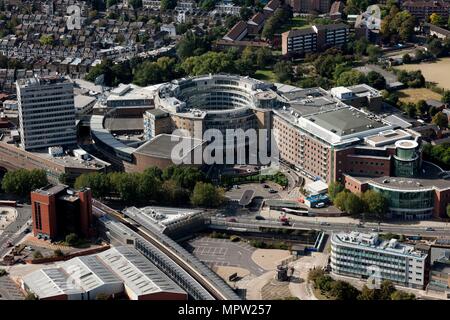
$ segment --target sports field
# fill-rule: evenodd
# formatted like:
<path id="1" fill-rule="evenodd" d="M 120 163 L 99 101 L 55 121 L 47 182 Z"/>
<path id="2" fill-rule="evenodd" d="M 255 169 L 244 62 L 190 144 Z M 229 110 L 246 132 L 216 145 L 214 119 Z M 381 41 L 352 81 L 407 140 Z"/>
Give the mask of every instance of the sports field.
<path id="1" fill-rule="evenodd" d="M 428 63 L 412 64 L 407 64 L 396 67 L 401 70 L 413 71 L 414 70 L 420 70 L 427 81 L 435 83 L 436 85 L 450 91 L 450 57 L 445 58 L 439 59 L 433 62 Z"/>

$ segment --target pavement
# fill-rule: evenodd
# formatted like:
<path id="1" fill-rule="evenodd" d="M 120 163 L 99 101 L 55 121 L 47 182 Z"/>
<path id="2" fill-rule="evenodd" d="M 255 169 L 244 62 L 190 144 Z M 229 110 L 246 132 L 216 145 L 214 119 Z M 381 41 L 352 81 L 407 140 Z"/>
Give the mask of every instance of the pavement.
<path id="1" fill-rule="evenodd" d="M 16 207 L 17 213 L 17 217 L 12 223 L 8 225 L 0 236 L 0 258 L 7 254 L 10 250 L 7 245 L 8 241 L 14 245 L 21 241 L 21 240 L 26 234 L 22 232 L 31 224 L 31 206 L 24 204 L 22 206 Z"/>
<path id="2" fill-rule="evenodd" d="M 233 188 L 226 192 L 225 196 L 233 200 L 240 200 L 245 190 L 254 190 L 254 194 L 253 198 L 278 199 L 281 197 L 278 193 L 283 189 L 277 184 L 269 181 L 265 183 L 251 183 L 243 184 L 239 185 L 239 189 L 235 189 Z M 269 193 L 270 189 L 277 190 L 277 193 Z M 263 188 L 266 183 L 270 188 Z"/>
<path id="3" fill-rule="evenodd" d="M 262 268 L 252 260 L 252 255 L 256 249 L 246 243 L 236 242 L 232 242 L 227 239 L 217 239 L 204 237 L 194 239 L 188 242 L 187 246 L 197 258 L 212 268 L 216 266 L 232 266 L 247 269 L 252 274 L 258 276 L 264 273 L 265 270 Z"/>

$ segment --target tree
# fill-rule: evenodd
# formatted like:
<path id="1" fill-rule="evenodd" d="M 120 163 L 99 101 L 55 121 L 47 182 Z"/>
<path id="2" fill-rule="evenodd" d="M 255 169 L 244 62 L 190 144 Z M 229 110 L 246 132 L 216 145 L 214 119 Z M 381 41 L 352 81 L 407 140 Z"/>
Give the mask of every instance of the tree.
<path id="1" fill-rule="evenodd" d="M 195 56 L 187 58 L 181 65 L 181 69 L 187 74 L 192 75 L 199 75 L 203 74 L 227 72 L 232 72 L 235 68 L 233 56 L 226 53 L 220 52 L 208 52 L 200 56 Z"/>
<path id="2" fill-rule="evenodd" d="M 143 0 L 129 0 L 129 4 L 135 9 L 137 9 L 141 8 L 143 4 L 142 1 Z"/>
<path id="3" fill-rule="evenodd" d="M 443 45 L 440 39 L 436 38 L 432 38 L 427 44 L 428 51 L 433 55 L 436 57 L 438 57 L 442 55 L 444 51 Z"/>
<path id="4" fill-rule="evenodd" d="M 363 211 L 364 207 L 364 205 L 360 197 L 352 193 L 349 193 L 344 203 L 345 207 L 345 211 L 351 215 L 355 215 L 359 214 Z"/>
<path id="5" fill-rule="evenodd" d="M 61 251 L 63 250 L 57 249 L 55 250 L 54 251 L 54 256 L 59 257 L 65 256 L 63 255 L 65 254 Z"/>
<path id="6" fill-rule="evenodd" d="M 217 207 L 223 203 L 225 198 L 224 197 L 224 192 L 222 188 L 217 188 L 210 183 L 198 182 L 195 186 L 191 197 L 191 201 L 194 206 L 198 206 Z"/>
<path id="7" fill-rule="evenodd" d="M 90 188 L 92 192 L 94 198 L 103 198 L 111 193 L 111 184 L 108 175 L 101 173 L 90 173 L 88 174 L 83 174 L 77 177 L 74 184 L 75 189 Z"/>
<path id="8" fill-rule="evenodd" d="M 409 64 L 413 61 L 412 60 L 411 56 L 407 53 L 403 55 L 402 60 L 404 64 Z"/>
<path id="9" fill-rule="evenodd" d="M 25 169 L 19 169 L 19 170 L 7 172 L 3 178 L 2 183 L 2 188 L 5 192 L 14 194 L 22 196 L 28 196 L 31 191 L 45 186 L 49 183 L 48 182 L 47 177 L 45 171 L 36 169 L 29 171 Z"/>
<path id="10" fill-rule="evenodd" d="M 42 35 L 39 40 L 39 41 L 42 46 L 49 45 L 53 45 L 53 36 L 51 35 Z"/>
<path id="11" fill-rule="evenodd" d="M 428 104 L 423 100 L 419 100 L 416 104 L 416 108 L 417 114 L 422 115 L 423 115 L 428 112 L 429 108 Z"/>
<path id="12" fill-rule="evenodd" d="M 357 289 L 347 282 L 342 281 L 338 280 L 333 282 L 330 289 L 330 294 L 338 300 L 346 300 L 344 301 L 352 300 L 356 300 L 357 296 L 359 295 L 359 291 Z"/>
<path id="13" fill-rule="evenodd" d="M 0 277 L 7 275 L 9 273 L 4 269 L 0 269 Z"/>
<path id="14" fill-rule="evenodd" d="M 108 8 L 118 3 L 118 0 L 106 0 L 106 7 Z"/>
<path id="15" fill-rule="evenodd" d="M 379 293 L 379 300 L 390 300 L 392 295 L 396 290 L 395 287 L 392 282 L 388 280 L 384 280 L 381 284 L 380 286 Z"/>
<path id="16" fill-rule="evenodd" d="M 286 61 L 278 61 L 274 66 L 273 70 L 275 74 L 278 81 L 282 83 L 292 80 L 293 74 L 292 68 L 292 64 L 290 62 Z"/>
<path id="17" fill-rule="evenodd" d="M 437 26 L 441 26 L 441 27 L 445 25 L 445 19 L 443 17 L 436 13 L 432 13 L 429 18 L 430 18 L 430 23 Z"/>
<path id="18" fill-rule="evenodd" d="M 65 241 L 69 246 L 74 246 L 78 245 L 79 241 L 79 239 L 78 235 L 74 233 L 71 233 L 67 235 L 66 234 Z"/>
<path id="19" fill-rule="evenodd" d="M 441 100 L 443 103 L 450 104 L 450 92 L 449 90 L 445 90 L 443 94 Z"/>
<path id="20" fill-rule="evenodd" d="M 271 63 L 273 58 L 271 49 L 266 48 L 258 48 L 256 51 L 256 58 L 255 56 L 256 62 L 256 66 L 261 69 L 264 69 L 267 65 Z"/>
<path id="21" fill-rule="evenodd" d="M 378 300 L 377 292 L 376 290 L 370 289 L 365 285 L 364 285 L 361 292 L 358 296 L 357 299 L 360 300 Z"/>
<path id="22" fill-rule="evenodd" d="M 36 259 L 40 259 L 44 257 L 40 251 L 38 250 L 33 253 L 33 258 Z"/>
<path id="23" fill-rule="evenodd" d="M 415 295 L 411 293 L 405 293 L 407 292 L 396 290 L 398 291 L 393 292 L 391 296 L 391 300 L 415 300 Z"/>
<path id="24" fill-rule="evenodd" d="M 386 81 L 384 77 L 380 74 L 374 71 L 370 71 L 367 75 L 367 84 L 375 88 L 380 90 L 385 89 L 386 85 Z"/>
<path id="25" fill-rule="evenodd" d="M 206 11 L 210 11 L 213 10 L 216 4 L 216 0 L 201 0 L 199 4 L 202 9 Z"/>
<path id="26" fill-rule="evenodd" d="M 388 209 L 388 201 L 385 196 L 380 193 L 373 190 L 368 190 L 362 194 L 362 199 L 364 203 L 364 207 L 367 212 L 372 216 L 380 220 L 384 217 Z"/>
<path id="27" fill-rule="evenodd" d="M 371 44 L 367 46 L 367 53 L 370 62 L 377 62 L 378 59 L 381 55 L 381 50 L 378 46 L 372 45 Z"/>
<path id="28" fill-rule="evenodd" d="M 343 72 L 342 72 L 337 80 L 336 84 L 339 86 L 348 86 L 355 85 L 367 82 L 367 80 L 364 74 L 363 73 L 356 70 L 351 70 Z"/>
<path id="29" fill-rule="evenodd" d="M 234 15 L 230 15 L 225 18 L 225 24 L 226 28 L 231 29 L 239 20 L 240 19 L 236 16 Z"/>
<path id="30" fill-rule="evenodd" d="M 37 300 L 39 299 L 37 295 L 31 292 L 28 292 L 25 298 L 25 300 Z"/>
<path id="31" fill-rule="evenodd" d="M 243 6 L 241 8 L 239 13 L 241 20 L 246 21 L 252 16 L 253 12 L 250 8 Z"/>
<path id="32" fill-rule="evenodd" d="M 162 11 L 173 10 L 175 8 L 177 4 L 177 0 L 161 0 L 161 9 Z"/>
<path id="33" fill-rule="evenodd" d="M 344 190 L 344 191 L 339 192 L 335 197 L 333 201 L 334 205 L 340 209 L 340 210 L 345 211 L 345 203 L 349 194 L 349 192 Z"/>
<path id="34" fill-rule="evenodd" d="M 338 194 L 344 190 L 344 186 L 340 183 L 336 181 L 334 181 L 330 183 L 328 187 L 328 192 L 329 196 L 332 201 L 335 199 Z"/>
<path id="35" fill-rule="evenodd" d="M 438 112 L 437 114 L 432 117 L 432 123 L 436 124 L 438 126 L 443 129 L 448 127 L 448 119 L 447 115 L 442 112 Z"/>

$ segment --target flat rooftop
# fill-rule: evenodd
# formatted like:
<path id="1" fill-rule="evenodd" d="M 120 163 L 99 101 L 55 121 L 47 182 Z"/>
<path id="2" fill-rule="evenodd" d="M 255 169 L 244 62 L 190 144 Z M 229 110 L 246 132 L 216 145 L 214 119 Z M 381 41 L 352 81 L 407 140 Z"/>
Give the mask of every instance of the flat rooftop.
<path id="1" fill-rule="evenodd" d="M 112 131 L 142 131 L 144 130 L 143 119 L 142 117 L 138 118 L 134 118 L 124 117 L 117 118 L 113 117 L 115 118 L 105 118 L 104 121 L 104 127 L 109 130 Z"/>
<path id="2" fill-rule="evenodd" d="M 409 139 L 413 136 L 412 135 L 406 131 L 397 129 L 398 130 L 389 130 L 381 132 L 379 134 L 371 136 L 365 138 L 365 142 L 374 147 L 379 147 L 394 143 L 395 142 L 399 140 L 405 139 Z"/>
<path id="3" fill-rule="evenodd" d="M 334 233 L 332 236 L 333 241 L 338 243 L 352 245 L 374 251 L 381 251 L 392 254 L 425 259 L 427 255 L 421 252 L 416 250 L 414 246 L 408 245 L 401 243 L 396 239 L 391 239 L 388 241 L 384 241 L 380 239 L 378 233 L 362 233 L 354 231 L 350 232 L 344 232 Z"/>
<path id="4" fill-rule="evenodd" d="M 450 189 L 450 179 L 444 179 L 443 177 L 445 173 L 441 171 L 438 167 L 428 162 L 423 162 L 422 167 L 422 171 L 418 177 L 414 178 L 390 177 L 386 176 L 380 177 L 352 176 L 355 179 L 385 188 L 393 188 L 407 191 L 436 189 L 443 190 Z"/>
<path id="5" fill-rule="evenodd" d="M 342 108 L 334 110 L 307 116 L 304 118 L 327 130 L 339 136 L 344 136 L 358 133 L 385 126 L 385 124 L 370 118 L 367 114 L 355 108 Z"/>
<path id="6" fill-rule="evenodd" d="M 189 137 L 183 137 L 174 135 L 166 134 L 160 134 L 149 141 L 145 143 L 133 152 L 136 153 L 156 157 L 175 160 L 174 157 L 181 160 L 190 155 L 193 150 L 203 144 L 201 140 Z M 177 145 L 182 144 L 186 147 L 182 148 L 183 154 L 172 154 L 172 152 Z"/>

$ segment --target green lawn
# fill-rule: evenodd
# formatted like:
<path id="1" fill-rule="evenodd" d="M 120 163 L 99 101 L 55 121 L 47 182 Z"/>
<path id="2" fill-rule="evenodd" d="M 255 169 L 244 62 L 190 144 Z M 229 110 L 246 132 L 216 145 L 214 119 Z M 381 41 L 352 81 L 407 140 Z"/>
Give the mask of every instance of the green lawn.
<path id="1" fill-rule="evenodd" d="M 277 82 L 276 77 L 273 71 L 271 70 L 257 70 L 254 75 L 254 78 L 265 81 L 272 82 Z"/>
<path id="2" fill-rule="evenodd" d="M 300 29 L 307 28 L 311 26 L 306 19 L 299 17 L 293 17 L 290 21 L 286 23 L 280 28 L 279 33 L 284 33 L 282 32 L 288 31 L 292 29 Z"/>

